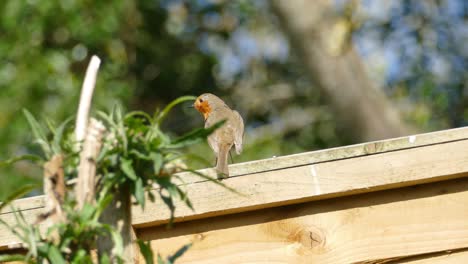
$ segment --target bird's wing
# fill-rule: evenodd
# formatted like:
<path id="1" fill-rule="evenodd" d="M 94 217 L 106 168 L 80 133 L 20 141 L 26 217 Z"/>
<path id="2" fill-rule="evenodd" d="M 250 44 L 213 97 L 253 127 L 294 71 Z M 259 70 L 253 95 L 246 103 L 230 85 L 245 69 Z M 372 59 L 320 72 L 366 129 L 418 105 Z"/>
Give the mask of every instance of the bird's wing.
<path id="1" fill-rule="evenodd" d="M 242 151 L 243 143 L 244 129 L 244 125 L 243 120 L 239 113 L 237 111 L 233 110 L 234 122 L 236 124 L 235 126 L 236 128 L 234 132 L 234 143 L 237 155 L 238 153 L 239 155 Z"/>

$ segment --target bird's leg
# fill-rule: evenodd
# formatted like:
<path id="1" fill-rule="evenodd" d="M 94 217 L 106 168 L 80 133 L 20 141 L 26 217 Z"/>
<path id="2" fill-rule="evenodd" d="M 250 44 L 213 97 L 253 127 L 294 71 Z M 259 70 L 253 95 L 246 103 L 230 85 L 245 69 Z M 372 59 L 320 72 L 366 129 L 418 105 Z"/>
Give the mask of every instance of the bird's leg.
<path id="1" fill-rule="evenodd" d="M 231 160 L 231 164 L 233 164 L 234 163 L 232 155 L 232 148 L 229 152 L 229 155 Z"/>
<path id="2" fill-rule="evenodd" d="M 225 144 L 221 144 L 219 147 L 219 151 L 217 156 L 218 160 L 216 165 L 217 177 L 220 180 L 225 179 L 229 177 L 228 162 L 229 148 L 230 146 Z"/>

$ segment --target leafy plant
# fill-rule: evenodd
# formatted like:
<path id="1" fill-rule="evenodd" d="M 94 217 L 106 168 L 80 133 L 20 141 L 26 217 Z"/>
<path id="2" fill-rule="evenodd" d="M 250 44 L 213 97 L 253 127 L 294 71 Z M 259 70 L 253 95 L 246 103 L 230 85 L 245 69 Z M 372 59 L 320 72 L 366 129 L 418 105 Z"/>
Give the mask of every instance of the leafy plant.
<path id="1" fill-rule="evenodd" d="M 99 222 L 99 218 L 105 208 L 112 199 L 112 195 L 107 195 L 97 200 L 96 205 L 85 204 L 82 210 L 75 210 L 75 201 L 69 200 L 63 203 L 63 208 L 67 216 L 67 221 L 56 224 L 50 227 L 46 232 L 45 236 L 41 235 L 38 225 L 32 225 L 27 222 L 21 211 L 13 210 L 16 222 L 13 226 L 0 219 L 0 222 L 6 226 L 18 237 L 28 250 L 26 255 L 17 255 L 3 256 L 0 261 L 5 261 L 22 260 L 28 263 L 44 263 L 46 260 L 49 263 L 92 263 L 91 249 L 95 248 L 96 238 L 103 235 L 109 235 L 114 243 L 114 254 L 117 258 L 118 263 L 123 261 L 121 257 L 123 250 L 122 239 L 119 233 L 110 225 Z M 102 261 L 109 257 L 104 254 L 101 258 Z"/>
<path id="2" fill-rule="evenodd" d="M 154 189 L 159 196 L 171 211 L 171 223 L 174 216 L 175 199 L 179 199 L 192 209 L 192 205 L 181 185 L 183 181 L 177 173 L 183 171 L 190 171 L 217 184 L 227 187 L 221 183 L 207 176 L 185 167 L 183 160 L 187 157 L 180 149 L 201 142 L 224 122 L 220 122 L 209 128 L 200 128 L 177 138 L 172 138 L 159 127 L 170 110 L 179 103 L 196 99 L 192 96 L 185 96 L 176 100 L 152 116 L 140 111 L 136 111 L 124 114 L 119 106 L 115 106 L 110 113 L 97 112 L 97 116 L 105 123 L 107 130 L 103 140 L 103 146 L 96 160 L 98 178 L 96 204 L 85 204 L 81 210 L 76 210 L 76 201 L 73 195 L 68 194 L 62 206 L 67 219 L 49 228 L 44 237 L 39 231 L 37 225 L 28 225 L 20 211 L 15 213 L 16 225 L 11 226 L 2 221 L 27 246 L 28 254 L 22 258 L 28 262 L 40 262 L 45 259 L 51 263 L 75 263 L 92 262 L 90 252 L 95 246 L 97 237 L 105 235 L 111 237 L 114 244 L 114 254 L 121 262 L 122 239 L 112 226 L 99 222 L 99 218 L 106 206 L 111 202 L 114 191 L 123 186 L 129 189 L 136 202 L 144 208 L 145 204 L 145 192 L 153 202 L 156 198 L 150 190 Z M 36 143 L 42 148 L 42 156 L 27 155 L 3 162 L 4 165 L 23 159 L 31 160 L 41 165 L 55 155 L 62 155 L 64 161 L 63 167 L 66 178 L 71 179 L 77 177 L 77 166 L 79 162 L 79 152 L 76 147 L 70 118 L 57 126 L 48 120 L 45 127 L 34 118 L 32 114 L 25 110 L 23 111 L 31 127 Z M 141 251 L 148 263 L 152 263 L 153 256 L 149 244 L 139 241 Z M 158 263 L 172 263 L 188 249 L 188 244 L 165 260 L 158 256 Z M 100 262 L 109 262 L 109 256 L 103 255 Z M 15 254 L 11 259 L 19 258 Z M 176 178 L 180 184 L 175 183 Z"/>
<path id="3" fill-rule="evenodd" d="M 124 115 L 119 107 L 114 107 L 110 114 L 98 112 L 98 116 L 105 122 L 108 128 L 108 135 L 105 140 L 103 148 L 97 160 L 98 174 L 104 177 L 102 187 L 112 188 L 124 184 L 128 185 L 135 200 L 144 208 L 145 204 L 145 193 L 147 192 L 150 199 L 155 200 L 153 192 L 148 192 L 156 185 L 160 188 L 156 191 L 171 211 L 171 220 L 174 212 L 174 199 L 181 199 L 191 209 L 192 205 L 186 194 L 173 180 L 184 181 L 175 173 L 189 170 L 184 164 L 185 154 L 179 149 L 201 142 L 216 129 L 223 125 L 223 121 L 207 129 L 203 128 L 197 129 L 178 138 L 172 139 L 160 129 L 160 125 L 172 107 L 182 102 L 196 99 L 190 95 L 176 100 L 161 111 L 157 111 L 152 117 L 143 112 L 135 111 Z M 203 175 L 199 175 L 209 180 L 213 179 Z M 223 185 L 214 179 L 215 183 Z"/>

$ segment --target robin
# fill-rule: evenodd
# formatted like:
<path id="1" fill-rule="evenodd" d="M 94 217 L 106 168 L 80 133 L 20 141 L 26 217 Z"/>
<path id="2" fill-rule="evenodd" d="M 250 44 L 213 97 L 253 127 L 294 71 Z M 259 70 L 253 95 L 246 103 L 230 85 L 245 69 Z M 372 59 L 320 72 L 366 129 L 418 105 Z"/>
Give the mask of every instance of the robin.
<path id="1" fill-rule="evenodd" d="M 208 141 L 209 145 L 213 150 L 216 156 L 216 168 L 218 179 L 223 179 L 229 177 L 228 164 L 228 153 L 234 144 L 236 152 L 239 155 L 242 151 L 244 127 L 243 119 L 237 111 L 231 109 L 218 97 L 210 93 L 206 93 L 199 96 L 194 103 L 194 107 L 203 115 L 205 122 L 205 128 L 209 127 L 221 121 L 225 120 L 225 123 L 208 137 Z"/>

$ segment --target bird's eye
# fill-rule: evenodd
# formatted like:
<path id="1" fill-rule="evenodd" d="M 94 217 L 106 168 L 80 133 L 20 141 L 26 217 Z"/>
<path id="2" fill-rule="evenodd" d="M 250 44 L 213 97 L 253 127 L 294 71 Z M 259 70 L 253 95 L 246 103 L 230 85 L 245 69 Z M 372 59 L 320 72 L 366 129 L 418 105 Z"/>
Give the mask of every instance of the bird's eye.
<path id="1" fill-rule="evenodd" d="M 199 101 L 201 104 L 203 101 L 203 99 L 200 98 Z"/>

